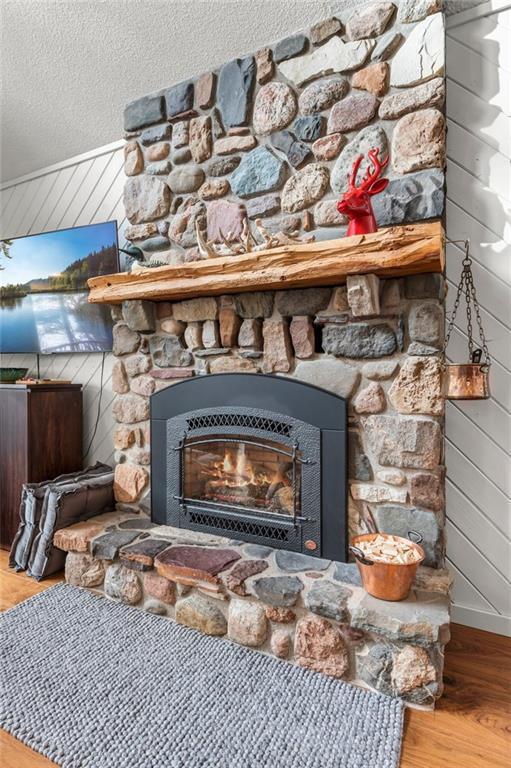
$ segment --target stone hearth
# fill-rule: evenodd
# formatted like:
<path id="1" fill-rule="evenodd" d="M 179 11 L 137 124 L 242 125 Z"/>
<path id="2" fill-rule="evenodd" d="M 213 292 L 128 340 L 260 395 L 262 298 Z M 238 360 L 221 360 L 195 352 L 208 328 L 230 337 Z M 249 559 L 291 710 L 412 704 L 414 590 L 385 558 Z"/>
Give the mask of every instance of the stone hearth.
<path id="1" fill-rule="evenodd" d="M 66 580 L 71 584 L 87 588 L 111 598 L 173 620 L 210 635 L 219 636 L 307 668 L 405 699 L 407 703 L 431 707 L 442 691 L 443 649 L 449 638 L 449 576 L 447 571 L 421 567 L 409 598 L 399 603 L 388 603 L 370 597 L 361 589 L 357 566 L 263 547 L 153 524 L 148 518 L 124 513 L 110 513 L 59 531 L 54 542 L 69 553 L 66 560 Z"/>

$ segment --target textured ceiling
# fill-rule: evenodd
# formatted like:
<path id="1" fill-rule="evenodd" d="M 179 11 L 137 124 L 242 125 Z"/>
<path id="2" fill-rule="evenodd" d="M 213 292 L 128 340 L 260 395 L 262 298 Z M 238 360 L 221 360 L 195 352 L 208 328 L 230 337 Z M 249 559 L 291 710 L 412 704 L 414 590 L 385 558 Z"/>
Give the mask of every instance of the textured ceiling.
<path id="1" fill-rule="evenodd" d="M 1 181 L 11 179 L 119 139 L 122 135 L 122 111 L 127 101 L 215 67 L 234 57 L 254 51 L 318 20 L 359 5 L 357 0 L 193 0 L 0 0 L 1 34 L 0 59 L 2 74 L 1 117 Z M 481 0 L 453 0 L 458 8 L 477 4 Z"/>

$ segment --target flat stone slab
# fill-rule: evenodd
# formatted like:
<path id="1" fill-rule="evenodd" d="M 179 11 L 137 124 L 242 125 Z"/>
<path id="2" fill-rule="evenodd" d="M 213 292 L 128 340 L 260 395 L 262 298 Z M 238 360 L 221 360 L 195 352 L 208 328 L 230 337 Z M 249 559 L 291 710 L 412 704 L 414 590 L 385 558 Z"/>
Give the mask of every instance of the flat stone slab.
<path id="1" fill-rule="evenodd" d="M 227 575 L 225 581 L 227 588 L 236 594 L 243 596 L 247 595 L 245 580 L 250 577 L 262 572 L 268 568 L 268 563 L 264 560 L 239 560 Z"/>
<path id="2" fill-rule="evenodd" d="M 193 352 L 198 357 L 203 357 L 218 356 L 230 353 L 230 348 L 220 348 L 216 348 L 202 349 L 198 349 Z"/>
<path id="3" fill-rule="evenodd" d="M 147 538 L 130 545 L 122 548 L 119 553 L 120 562 L 127 567 L 134 570 L 143 571 L 149 570 L 153 567 L 154 559 L 157 555 L 165 550 L 169 546 L 168 542 L 157 539 Z"/>
<path id="4" fill-rule="evenodd" d="M 305 599 L 306 607 L 314 613 L 341 622 L 346 622 L 350 619 L 347 607 L 347 602 L 352 593 L 352 591 L 340 585 L 328 580 L 324 579 L 313 584 Z"/>
<path id="5" fill-rule="evenodd" d="M 125 546 L 132 543 L 139 535 L 139 531 L 123 531 L 115 530 L 104 534 L 93 540 L 91 546 L 91 553 L 94 558 L 101 560 L 112 560 L 116 558 L 120 549 Z"/>
<path id="6" fill-rule="evenodd" d="M 358 586 L 362 586 L 360 574 L 357 565 L 353 563 L 340 563 L 336 562 L 334 570 L 333 577 L 337 581 Z"/>
<path id="7" fill-rule="evenodd" d="M 166 578 L 183 583 L 194 584 L 198 581 L 208 582 L 212 584 L 218 584 L 216 576 L 241 558 L 234 550 L 209 547 L 193 546 L 171 546 L 155 558 L 155 566 L 158 573 Z"/>
<path id="8" fill-rule="evenodd" d="M 56 547 L 65 551 L 84 552 L 88 552 L 92 540 L 97 537 L 106 530 L 108 526 L 113 526 L 122 522 L 126 519 L 127 514 L 118 512 L 109 512 L 72 525 L 57 531 L 54 536 L 53 542 Z"/>
<path id="9" fill-rule="evenodd" d="M 449 639 L 449 601 L 446 596 L 430 593 L 412 592 L 406 600 L 395 602 L 388 602 L 377 599 L 364 593 L 358 603 L 350 605 L 351 621 L 351 626 L 362 630 L 379 634 L 390 640 L 409 642 L 422 646 L 427 646 L 437 642 L 446 643 Z"/>
<path id="10" fill-rule="evenodd" d="M 156 527 L 156 524 L 152 522 L 149 518 L 143 517 L 137 518 L 131 518 L 122 522 L 118 524 L 118 528 L 124 530 L 146 530 L 151 529 Z"/>
<path id="11" fill-rule="evenodd" d="M 275 557 L 277 566 L 283 571 L 291 573 L 296 573 L 307 570 L 326 570 L 329 566 L 331 561 L 312 556 L 285 550 L 278 550 Z"/>
<path id="12" fill-rule="evenodd" d="M 274 550 L 271 548 L 266 546 L 255 544 L 246 544 L 243 549 L 244 554 L 251 558 L 260 559 L 264 559 L 269 557 Z"/>
<path id="13" fill-rule="evenodd" d="M 172 539 L 173 544 L 183 544 L 225 547 L 232 543 L 231 539 L 194 531 L 174 527 L 165 525 L 159 525 L 151 530 L 151 537 L 157 536 L 168 539 Z"/>
<path id="14" fill-rule="evenodd" d="M 103 525 L 94 522 L 84 521 L 62 529 L 55 532 L 53 539 L 53 544 L 58 548 L 67 552 L 88 552 L 90 543 L 94 538 L 100 536 L 104 529 Z"/>
<path id="15" fill-rule="evenodd" d="M 292 606 L 296 603 L 301 591 L 305 588 L 303 583 L 297 576 L 276 576 L 274 577 L 263 577 L 254 581 L 253 586 L 254 591 L 258 598 L 269 605 L 281 607 L 288 607 Z"/>

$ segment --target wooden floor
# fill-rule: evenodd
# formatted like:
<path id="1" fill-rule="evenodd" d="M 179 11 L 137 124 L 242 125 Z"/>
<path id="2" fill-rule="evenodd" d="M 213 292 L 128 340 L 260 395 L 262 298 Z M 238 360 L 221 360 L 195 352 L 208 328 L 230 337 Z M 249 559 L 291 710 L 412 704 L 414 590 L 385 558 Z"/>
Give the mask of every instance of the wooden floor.
<path id="1" fill-rule="evenodd" d="M 446 691 L 433 714 L 407 710 L 401 768 L 508 768 L 511 764 L 511 639 L 458 625 L 452 625 L 452 639 L 446 652 L 445 679 Z M 0 608 L 4 610 L 61 580 L 57 577 L 38 583 L 22 574 L 16 574 L 7 568 L 7 553 L 0 551 Z M 4 732 L 0 730 L 0 765 L 4 768 L 51 768 L 54 764 L 31 750 Z"/>

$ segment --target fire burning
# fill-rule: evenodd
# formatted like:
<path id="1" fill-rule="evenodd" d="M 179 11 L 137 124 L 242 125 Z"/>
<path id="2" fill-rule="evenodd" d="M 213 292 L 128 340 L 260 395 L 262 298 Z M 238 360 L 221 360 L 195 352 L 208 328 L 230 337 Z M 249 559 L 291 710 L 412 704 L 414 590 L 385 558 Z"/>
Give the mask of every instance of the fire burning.
<path id="1" fill-rule="evenodd" d="M 246 451 L 246 445 L 243 443 L 238 443 L 234 458 L 233 451 L 227 450 L 222 461 L 214 463 L 214 476 L 219 477 L 218 484 L 234 488 L 241 487 L 248 485 L 269 485 L 271 479 L 265 471 L 260 469 L 256 472 L 253 463 L 247 458 Z M 213 479 L 209 483 L 214 484 Z"/>
<path id="2" fill-rule="evenodd" d="M 292 462 L 282 461 L 280 456 L 270 448 L 256 449 L 241 441 L 233 444 L 218 442 L 219 452 L 206 452 L 202 446 L 191 446 L 192 454 L 192 463 L 195 467 L 194 497 L 221 503 L 255 508 L 279 514 L 293 514 L 294 502 Z"/>

